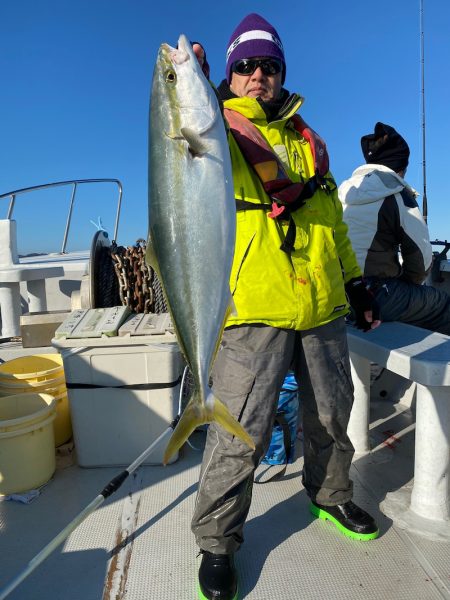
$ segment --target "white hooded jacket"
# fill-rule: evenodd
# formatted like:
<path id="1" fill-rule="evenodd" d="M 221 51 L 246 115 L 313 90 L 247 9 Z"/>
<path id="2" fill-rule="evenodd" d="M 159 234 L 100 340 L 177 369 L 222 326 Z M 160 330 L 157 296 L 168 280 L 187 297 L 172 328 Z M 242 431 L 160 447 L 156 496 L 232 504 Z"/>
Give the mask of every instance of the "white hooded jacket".
<path id="1" fill-rule="evenodd" d="M 413 283 L 419 284 L 423 282 L 431 266 L 432 258 L 432 250 L 427 226 L 420 212 L 416 199 L 418 195 L 399 175 L 389 168 L 378 164 L 366 164 L 353 171 L 352 177 L 341 184 L 338 191 L 343 207 L 344 219 L 349 229 L 348 233 L 360 267 L 365 277 L 388 278 L 400 277 Z"/>

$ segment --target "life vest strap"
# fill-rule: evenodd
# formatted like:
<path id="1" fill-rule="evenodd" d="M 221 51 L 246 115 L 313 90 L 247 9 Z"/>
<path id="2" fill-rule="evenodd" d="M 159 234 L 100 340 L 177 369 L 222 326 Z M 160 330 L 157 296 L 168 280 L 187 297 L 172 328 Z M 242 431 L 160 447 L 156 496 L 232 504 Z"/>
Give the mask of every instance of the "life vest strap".
<path id="1" fill-rule="evenodd" d="M 291 213 L 295 211 L 305 204 L 306 200 L 312 197 L 321 184 L 317 181 L 317 177 L 313 177 L 303 184 L 302 190 L 299 196 L 294 201 L 289 204 L 280 206 L 283 210 L 280 212 L 276 213 L 278 199 L 272 197 L 273 201 L 272 205 L 265 203 L 260 204 L 238 199 L 235 200 L 237 211 L 248 210 L 262 210 L 271 211 L 268 216 L 280 220 L 287 220 L 289 223 L 287 232 L 284 241 L 279 248 L 288 254 L 290 254 L 295 250 L 296 226 Z"/>
<path id="2" fill-rule="evenodd" d="M 299 115 L 293 115 L 292 122 L 295 130 L 308 141 L 313 155 L 315 171 L 315 175 L 306 182 L 292 182 L 280 160 L 258 129 L 251 121 L 238 112 L 230 109 L 225 109 L 224 113 L 232 134 L 236 141 L 245 159 L 254 169 L 272 203 L 253 203 L 242 200 L 236 200 L 236 210 L 267 210 L 270 218 L 289 221 L 288 231 L 280 249 L 289 254 L 294 250 L 296 227 L 292 217 L 292 212 L 302 207 L 307 199 L 311 198 L 320 187 L 329 193 L 332 188 L 328 185 L 333 179 L 325 177 L 329 167 L 328 156 L 325 143 L 303 120 Z"/>

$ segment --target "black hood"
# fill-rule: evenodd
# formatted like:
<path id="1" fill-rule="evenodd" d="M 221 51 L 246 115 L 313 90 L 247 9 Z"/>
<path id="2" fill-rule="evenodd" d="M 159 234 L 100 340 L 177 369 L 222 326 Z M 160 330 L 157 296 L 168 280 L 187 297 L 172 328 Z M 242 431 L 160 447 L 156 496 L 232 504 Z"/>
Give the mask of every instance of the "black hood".
<path id="1" fill-rule="evenodd" d="M 361 146 L 364 157 L 367 163 L 374 164 L 381 164 L 397 172 L 404 170 L 408 165 L 410 151 L 408 145 L 402 136 L 392 127 L 377 121 L 374 129 L 374 133 L 366 135 L 361 138 Z"/>

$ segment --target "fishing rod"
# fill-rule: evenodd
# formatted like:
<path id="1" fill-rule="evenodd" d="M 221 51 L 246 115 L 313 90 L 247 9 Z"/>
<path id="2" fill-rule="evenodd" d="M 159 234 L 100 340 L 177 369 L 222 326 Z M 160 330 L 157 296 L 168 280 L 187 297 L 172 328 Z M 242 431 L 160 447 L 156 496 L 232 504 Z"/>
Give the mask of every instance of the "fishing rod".
<path id="1" fill-rule="evenodd" d="M 117 491 L 128 477 L 131 474 L 139 467 L 165 437 L 174 430 L 181 417 L 181 404 L 184 385 L 188 371 L 188 367 L 185 367 L 181 381 L 179 399 L 179 409 L 176 417 L 162 434 L 141 454 L 124 470 L 112 479 L 94 499 L 54 538 L 36 555 L 31 559 L 24 569 L 3 588 L 0 592 L 0 600 L 3 600 L 55 550 L 73 531 L 111 495 Z"/>
<path id="2" fill-rule="evenodd" d="M 427 200 L 426 164 L 426 134 L 425 111 L 425 69 L 424 46 L 424 0 L 420 0 L 420 43 L 421 77 L 422 123 L 422 161 L 423 183 L 423 200 L 422 211 L 425 222 L 427 222 L 428 213 Z"/>
<path id="3" fill-rule="evenodd" d="M 3 600 L 57 548 L 74 530 L 110 496 L 118 490 L 131 473 L 132 474 L 151 453 L 167 434 L 174 430 L 181 416 L 179 413 L 166 430 L 128 467 L 112 479 L 96 497 L 55 537 L 36 555 L 32 558 L 23 570 L 0 591 L 0 600 Z"/>

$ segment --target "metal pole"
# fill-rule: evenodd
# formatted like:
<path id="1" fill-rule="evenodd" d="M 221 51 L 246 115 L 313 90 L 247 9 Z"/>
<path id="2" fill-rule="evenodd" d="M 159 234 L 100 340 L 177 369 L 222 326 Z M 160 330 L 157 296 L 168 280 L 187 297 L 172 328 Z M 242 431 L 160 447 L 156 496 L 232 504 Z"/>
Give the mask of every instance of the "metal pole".
<path id="1" fill-rule="evenodd" d="M 64 254 L 66 246 L 69 228 L 70 228 L 71 218 L 72 214 L 75 195 L 76 194 L 77 184 L 75 181 L 73 184 L 73 189 L 71 197 L 71 199 L 69 207 L 69 211 L 66 224 L 61 251 L 61 254 Z"/>
<path id="2" fill-rule="evenodd" d="M 4 600 L 17 586 L 41 564 L 70 534 L 83 521 L 103 503 L 105 499 L 114 493 L 122 484 L 129 475 L 133 473 L 163 439 L 169 433 L 174 430 L 181 416 L 177 416 L 167 429 L 126 469 L 120 473 L 109 482 L 98 496 L 86 507 L 54 538 L 40 551 L 14 579 L 9 582 L 3 590 L 0 590 L 0 600 Z"/>
<path id="3" fill-rule="evenodd" d="M 121 206 L 122 194 L 122 187 L 121 183 L 117 180 L 117 184 L 119 188 L 119 194 L 117 210 L 114 231 L 114 235 L 113 239 L 115 242 L 117 241 L 118 227 L 120 215 Z"/>
<path id="4" fill-rule="evenodd" d="M 424 54 L 424 13 L 423 0 L 420 0 L 420 31 L 421 41 L 420 45 L 421 59 L 421 87 L 422 109 L 422 155 L 423 177 L 423 204 L 422 211 L 425 222 L 427 222 L 428 213 L 427 202 L 427 193 L 426 170 L 426 135 L 425 112 L 425 76 L 424 72 L 425 70 L 424 63 L 425 65 Z"/>
<path id="5" fill-rule="evenodd" d="M 15 201 L 15 194 L 11 194 L 11 198 L 8 209 L 7 218 L 8 219 L 10 219 L 12 215 L 13 210 Z"/>

